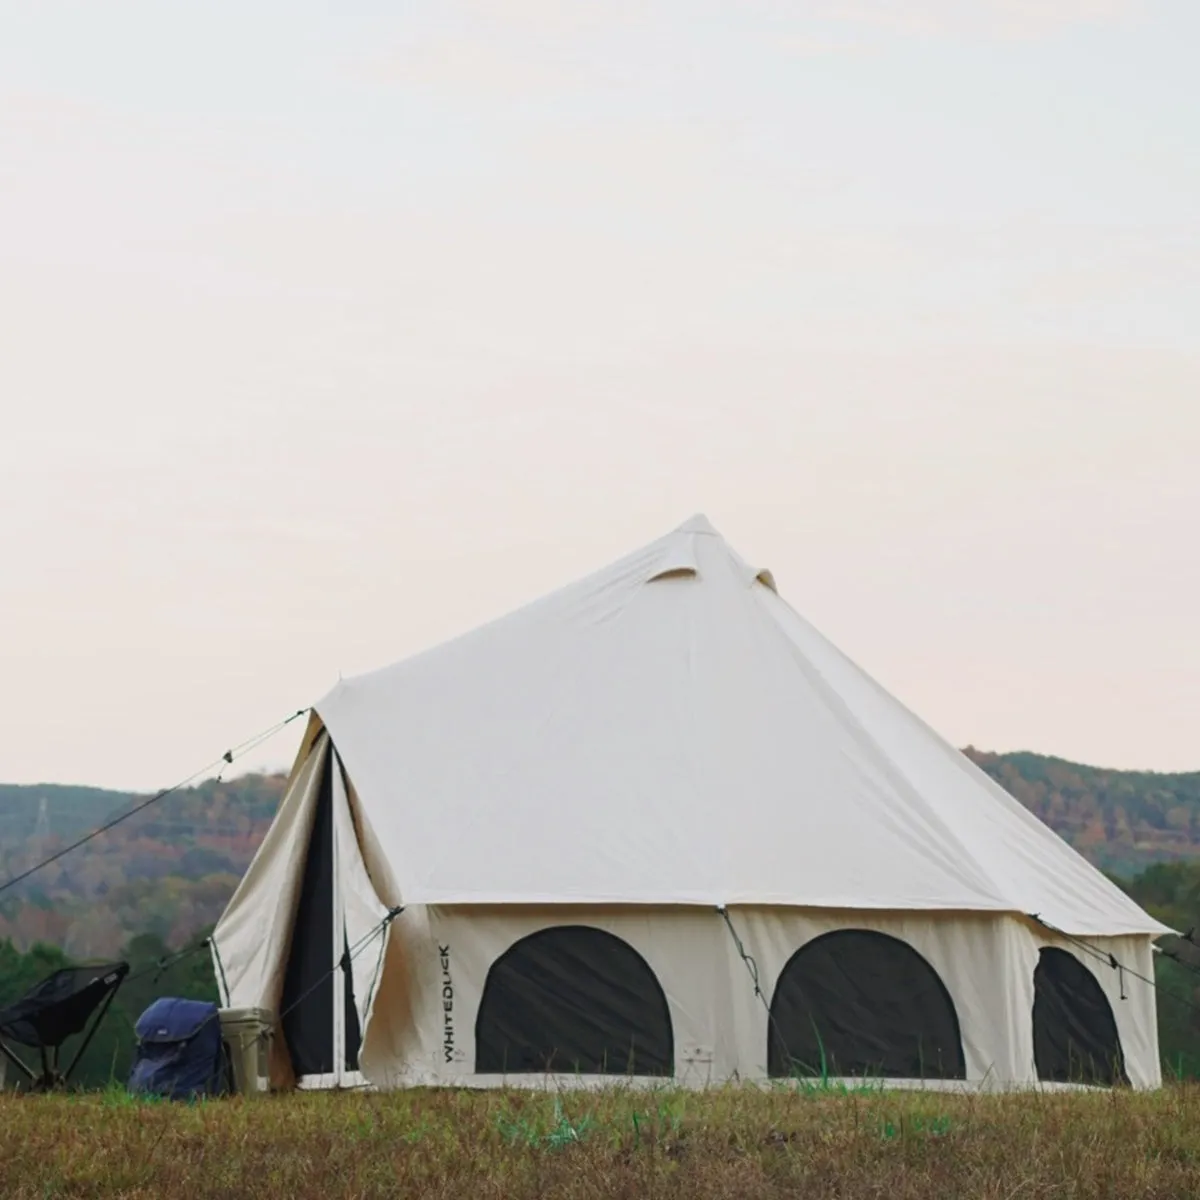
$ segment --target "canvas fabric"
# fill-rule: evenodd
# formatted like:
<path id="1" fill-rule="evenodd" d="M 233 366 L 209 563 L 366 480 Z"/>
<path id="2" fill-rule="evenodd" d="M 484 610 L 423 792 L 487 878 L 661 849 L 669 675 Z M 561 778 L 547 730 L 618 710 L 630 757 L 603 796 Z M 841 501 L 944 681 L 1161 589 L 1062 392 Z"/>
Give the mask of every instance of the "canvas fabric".
<path id="1" fill-rule="evenodd" d="M 371 674 L 343 681 L 317 705 L 408 904 L 691 904 L 1012 912 L 1033 914 L 1073 934 L 1160 933 L 1166 931 L 1070 847 L 845 658 L 779 597 L 770 574 L 747 566 L 705 520 L 700 518 L 598 574 L 446 645 Z"/>
<path id="2" fill-rule="evenodd" d="M 528 934 L 568 923 L 602 928 L 629 943 L 654 971 L 669 1004 L 675 1045 L 675 1082 L 698 1088 L 735 1080 L 766 1080 L 770 1006 L 779 977 L 791 955 L 816 937 L 840 929 L 869 929 L 898 938 L 917 951 L 936 972 L 952 997 L 960 1027 L 968 1086 L 987 1089 L 1038 1085 L 1033 1046 L 1033 979 L 1041 946 L 1054 945 L 1076 956 L 1098 981 L 1112 1008 L 1130 1081 L 1137 1089 L 1161 1086 L 1153 988 L 1127 971 L 1121 974 L 1096 957 L 1107 953 L 1138 974 L 1152 979 L 1151 942 L 1145 935 L 1088 940 L 1095 954 L 1052 936 L 1022 918 L 992 914 L 782 910 L 762 907 L 727 910 L 746 954 L 754 960 L 761 996 L 723 917 L 714 910 L 671 908 L 639 910 L 599 908 L 497 908 L 490 907 L 409 910 L 394 932 L 405 956 L 411 1017 L 402 1030 L 361 1060 L 364 1074 L 379 1088 L 413 1085 L 544 1086 L 545 1076 L 486 1076 L 475 1073 L 475 1023 L 489 970 L 505 951 Z M 957 1086 L 927 1081 L 924 1086 Z"/>
<path id="3" fill-rule="evenodd" d="M 875 930 L 906 942 L 933 968 L 952 997 L 960 1026 L 965 1082 L 976 1087 L 1034 1083 L 1032 1012 L 1039 949 L 1055 943 L 1087 964 L 1111 1003 L 1129 1078 L 1139 1088 L 1160 1083 L 1153 990 L 1152 942 L 1165 928 L 836 649 L 780 598 L 772 573 L 747 565 L 701 517 L 611 567 L 473 633 L 381 671 L 342 682 L 317 705 L 279 813 L 213 936 L 225 1003 L 277 1009 L 291 943 L 301 877 L 323 767 L 332 753 L 337 930 L 353 947 L 361 1074 L 376 1085 L 498 1081 L 475 1070 L 475 1021 L 490 967 L 522 936 L 568 922 L 604 929 L 634 947 L 659 979 L 671 1013 L 676 1079 L 688 1084 L 766 1077 L 770 996 L 789 957 L 812 939 L 839 929 Z M 272 1057 L 273 1082 L 287 1079 L 286 1050 Z"/>

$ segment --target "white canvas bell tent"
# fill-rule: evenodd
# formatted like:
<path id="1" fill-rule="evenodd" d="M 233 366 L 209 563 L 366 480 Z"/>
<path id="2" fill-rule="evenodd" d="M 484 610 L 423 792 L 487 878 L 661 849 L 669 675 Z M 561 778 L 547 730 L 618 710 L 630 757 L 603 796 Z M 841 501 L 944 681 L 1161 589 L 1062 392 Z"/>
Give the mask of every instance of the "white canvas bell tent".
<path id="1" fill-rule="evenodd" d="M 1030 813 L 858 669 L 783 601 L 769 572 L 746 565 L 702 516 L 605 570 L 444 646 L 339 685 L 317 704 L 277 817 L 213 935 L 223 1002 L 282 1013 L 272 1069 L 276 1083 L 306 1086 L 534 1083 L 560 1076 L 670 1078 L 687 1085 L 808 1074 L 1007 1086 L 1049 1082 L 1160 1084 L 1151 941 L 1165 930 Z"/>

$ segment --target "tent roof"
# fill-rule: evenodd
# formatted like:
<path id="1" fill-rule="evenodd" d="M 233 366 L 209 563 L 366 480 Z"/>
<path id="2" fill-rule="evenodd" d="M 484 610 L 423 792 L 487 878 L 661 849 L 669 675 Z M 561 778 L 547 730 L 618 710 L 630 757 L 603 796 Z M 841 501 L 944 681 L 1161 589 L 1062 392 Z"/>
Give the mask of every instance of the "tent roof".
<path id="1" fill-rule="evenodd" d="M 1066 932 L 1104 934 L 1166 931 L 1054 833 L 854 665 L 779 597 L 770 573 L 747 565 L 702 516 L 578 583 L 458 639 L 382 670 L 343 681 L 315 707 L 331 735 L 408 904 L 764 904 L 847 908 L 986 910 L 1034 914 Z"/>

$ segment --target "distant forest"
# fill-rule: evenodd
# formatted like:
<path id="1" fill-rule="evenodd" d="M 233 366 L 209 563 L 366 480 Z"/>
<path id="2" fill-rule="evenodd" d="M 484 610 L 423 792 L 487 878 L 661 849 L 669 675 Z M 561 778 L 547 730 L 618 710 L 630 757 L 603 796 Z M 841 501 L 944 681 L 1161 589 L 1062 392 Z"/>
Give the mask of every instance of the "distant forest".
<path id="1" fill-rule="evenodd" d="M 282 797 L 286 779 L 283 775 L 250 774 L 227 782 L 209 781 L 173 794 L 39 872 L 28 881 L 0 895 L 0 942 L 9 938 L 19 950 L 38 942 L 54 945 L 76 958 L 111 957 L 135 935 L 152 935 L 172 946 L 183 945 L 198 931 L 215 923 L 259 845 Z M 0 785 L 0 882 L 144 799 L 131 794 L 76 787 Z"/>
<path id="2" fill-rule="evenodd" d="M 215 780 L 175 793 L 0 896 L 0 1003 L 13 996 L 53 963 L 119 957 L 150 964 L 168 950 L 189 946 L 215 923 L 270 823 L 285 788 L 285 776 L 254 774 L 223 782 Z M 1022 803 L 1168 925 L 1183 931 L 1200 926 L 1200 773 L 1166 774 L 1099 769 L 1030 753 L 995 754 L 968 748 L 966 754 Z M 79 787 L 0 785 L 0 883 L 142 799 L 132 794 Z M 1200 1076 L 1200 1072 L 1200 951 L 1175 938 L 1164 942 L 1196 969 L 1159 956 L 1160 1022 L 1165 1066 L 1169 1071 Z M 216 995 L 205 953 L 124 994 L 113 1030 L 88 1053 L 88 1077 L 125 1065 L 130 1049 L 131 1023 L 150 994 Z"/>

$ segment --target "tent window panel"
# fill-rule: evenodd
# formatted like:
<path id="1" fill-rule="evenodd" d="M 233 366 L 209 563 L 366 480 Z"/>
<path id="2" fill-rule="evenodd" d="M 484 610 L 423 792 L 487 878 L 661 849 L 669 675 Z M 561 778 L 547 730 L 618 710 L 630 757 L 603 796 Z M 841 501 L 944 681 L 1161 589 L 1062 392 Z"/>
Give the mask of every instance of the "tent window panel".
<path id="1" fill-rule="evenodd" d="M 1092 972 L 1072 954 L 1056 948 L 1043 948 L 1034 975 L 1035 995 L 1033 1013 L 1035 1064 L 1039 1080 L 1104 1085 L 1128 1084 L 1116 1022 L 1110 1003 Z"/>
<path id="2" fill-rule="evenodd" d="M 583 926 L 561 926 L 533 934 L 515 943 L 490 967 L 476 1022 L 476 1072 L 490 1074 L 568 1073 L 601 1074 L 674 1075 L 673 1029 L 666 999 L 653 971 L 639 954 L 624 941 L 602 930 Z"/>
<path id="3" fill-rule="evenodd" d="M 936 971 L 912 948 L 896 938 L 870 931 L 845 929 L 818 937 L 794 954 L 783 970 L 771 1001 L 768 1040 L 768 1072 L 771 1077 L 801 1076 L 963 1079 L 966 1073 L 958 1019 L 952 999 Z"/>
<path id="4" fill-rule="evenodd" d="M 335 1070 L 334 1028 L 334 989 L 336 982 L 333 959 L 333 817 L 331 753 L 326 756 L 293 929 L 281 1003 L 283 1035 L 296 1076 L 328 1074 Z"/>

